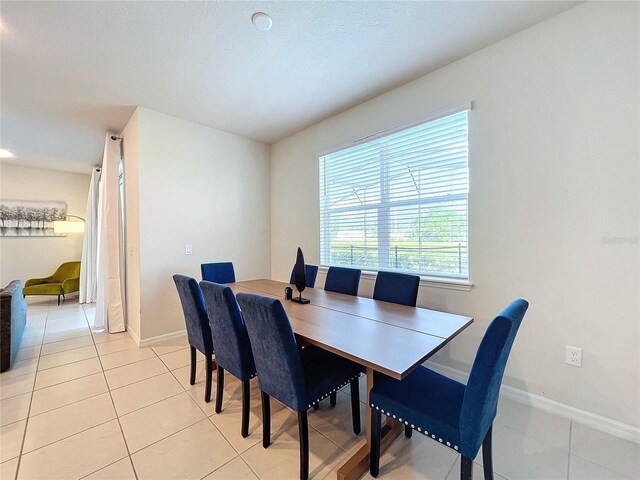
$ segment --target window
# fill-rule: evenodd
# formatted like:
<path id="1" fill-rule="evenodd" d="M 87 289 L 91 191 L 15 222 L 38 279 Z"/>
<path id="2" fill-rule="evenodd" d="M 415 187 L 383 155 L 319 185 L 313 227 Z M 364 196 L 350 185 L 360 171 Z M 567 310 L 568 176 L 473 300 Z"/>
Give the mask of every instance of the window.
<path id="1" fill-rule="evenodd" d="M 351 266 L 371 270 L 392 270 L 460 280 L 468 280 L 468 110 L 465 110 L 370 140 L 320 157 L 320 223 L 321 265 Z"/>

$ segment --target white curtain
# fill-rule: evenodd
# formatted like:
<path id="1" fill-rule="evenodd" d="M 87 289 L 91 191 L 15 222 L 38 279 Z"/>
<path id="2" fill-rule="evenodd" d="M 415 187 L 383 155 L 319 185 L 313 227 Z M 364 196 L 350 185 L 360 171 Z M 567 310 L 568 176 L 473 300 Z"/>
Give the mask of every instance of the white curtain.
<path id="1" fill-rule="evenodd" d="M 95 303 L 97 294 L 97 265 L 98 243 L 98 214 L 99 192 L 99 184 L 101 173 L 101 168 L 93 168 L 86 208 L 85 223 L 85 227 L 81 260 L 79 299 L 80 303 Z"/>
<path id="2" fill-rule="evenodd" d="M 115 333 L 125 331 L 125 320 L 124 313 L 121 276 L 122 272 L 121 257 L 121 241 L 120 237 L 121 223 L 119 196 L 119 172 L 121 139 L 112 140 L 110 135 L 106 136 L 100 183 L 99 184 L 98 228 L 97 295 L 94 328 L 99 329 L 104 329 L 110 333 Z"/>

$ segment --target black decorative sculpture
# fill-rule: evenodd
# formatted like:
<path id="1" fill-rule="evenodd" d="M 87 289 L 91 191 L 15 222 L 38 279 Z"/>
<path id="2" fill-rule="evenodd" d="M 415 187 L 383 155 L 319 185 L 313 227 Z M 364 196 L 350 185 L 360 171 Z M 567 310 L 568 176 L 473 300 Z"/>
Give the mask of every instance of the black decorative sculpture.
<path id="1" fill-rule="evenodd" d="M 296 288 L 299 292 L 299 297 L 292 298 L 292 301 L 297 303 L 304 304 L 310 303 L 310 300 L 302 297 L 302 292 L 306 287 L 306 270 L 302 250 L 298 247 L 297 253 L 297 257 L 296 262 L 294 268 L 294 279 Z"/>

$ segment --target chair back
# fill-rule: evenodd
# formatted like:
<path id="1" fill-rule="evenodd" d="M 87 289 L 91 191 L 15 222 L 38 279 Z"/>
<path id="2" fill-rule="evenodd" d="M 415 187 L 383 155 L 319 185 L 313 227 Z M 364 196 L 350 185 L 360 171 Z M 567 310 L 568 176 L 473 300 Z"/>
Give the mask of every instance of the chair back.
<path id="1" fill-rule="evenodd" d="M 359 283 L 361 275 L 361 270 L 341 267 L 332 267 L 334 266 L 328 268 L 324 289 L 324 290 L 356 296 L 358 292 Z"/>
<path id="2" fill-rule="evenodd" d="M 73 261 L 71 262 L 67 262 L 60 265 L 52 276 L 54 280 L 61 283 L 65 280 L 72 278 L 78 278 L 80 275 L 80 271 L 81 261 Z"/>
<path id="3" fill-rule="evenodd" d="M 318 266 L 315 265 L 305 264 L 306 287 L 314 288 L 317 275 L 318 271 Z M 292 271 L 289 284 L 295 284 L 295 267 Z"/>
<path id="4" fill-rule="evenodd" d="M 189 344 L 197 349 L 205 355 L 212 355 L 214 350 L 209 322 L 201 290 L 196 280 L 193 278 L 177 274 L 173 276 L 181 303 L 184 315 Z"/>
<path id="5" fill-rule="evenodd" d="M 235 282 L 235 274 L 233 264 L 232 262 L 219 262 L 215 263 L 211 263 L 201 264 L 201 268 L 202 280 L 222 284 Z"/>
<path id="6" fill-rule="evenodd" d="M 200 286 L 204 299 L 211 329 L 211 334 L 215 347 L 216 361 L 223 368 L 242 381 L 248 380 L 255 372 L 252 351 L 245 324 L 235 296 L 230 287 L 207 281 L 201 281 Z"/>
<path id="7" fill-rule="evenodd" d="M 261 390 L 288 406 L 300 411 L 305 400 L 305 380 L 297 343 L 288 317 L 280 301 L 276 299 L 248 293 L 238 293 L 237 299 L 243 314 L 254 357 Z"/>
<path id="8" fill-rule="evenodd" d="M 460 428 L 461 442 L 466 449 L 477 452 L 488 429 L 496 416 L 499 393 L 502 380 L 507 361 L 516 335 L 528 307 L 528 302 L 522 299 L 514 301 L 501 312 L 489 325 L 479 346 L 470 374 L 464 395 L 460 420 Z"/>
<path id="9" fill-rule="evenodd" d="M 415 275 L 411 275 L 394 272 L 379 271 L 377 275 L 373 296 L 374 299 L 408 306 L 416 306 L 420 277 Z"/>

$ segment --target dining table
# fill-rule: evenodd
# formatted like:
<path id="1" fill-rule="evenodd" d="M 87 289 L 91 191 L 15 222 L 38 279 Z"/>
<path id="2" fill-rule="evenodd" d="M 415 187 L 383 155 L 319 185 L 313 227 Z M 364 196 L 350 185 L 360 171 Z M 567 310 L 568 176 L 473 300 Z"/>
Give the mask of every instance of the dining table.
<path id="1" fill-rule="evenodd" d="M 376 373 L 402 380 L 474 322 L 472 317 L 423 308 L 396 304 L 359 296 L 346 295 L 317 288 L 306 288 L 302 293 L 311 303 L 303 304 L 285 300 L 285 288 L 291 286 L 287 283 L 266 279 L 233 282 L 228 284 L 235 293 L 247 292 L 276 298 L 280 298 L 290 320 L 293 331 L 304 342 L 324 349 L 361 365 L 366 377 L 366 422 L 367 442 L 338 469 L 337 480 L 353 480 L 361 478 L 368 469 L 371 438 L 371 405 L 369 401 L 369 393 L 373 387 Z M 404 430 L 404 425 L 388 416 L 382 428 L 380 451 L 384 451 Z"/>

